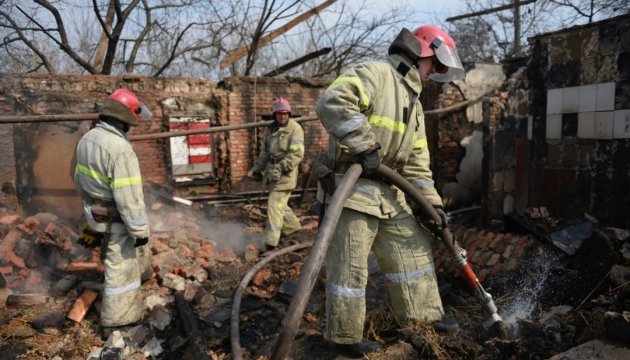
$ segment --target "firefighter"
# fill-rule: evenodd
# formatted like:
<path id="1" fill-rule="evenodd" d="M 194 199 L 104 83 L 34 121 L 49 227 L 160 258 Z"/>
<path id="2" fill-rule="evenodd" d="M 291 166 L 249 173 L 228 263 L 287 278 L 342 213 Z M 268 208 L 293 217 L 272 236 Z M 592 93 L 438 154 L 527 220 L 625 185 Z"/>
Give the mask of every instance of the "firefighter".
<path id="1" fill-rule="evenodd" d="M 267 220 L 263 234 L 263 240 L 267 250 L 275 248 L 279 243 L 281 235 L 289 235 L 301 229 L 300 221 L 287 204 L 292 190 L 296 188 L 299 165 L 304 156 L 304 135 L 301 126 L 291 118 L 291 106 L 285 98 L 279 97 L 272 104 L 272 109 L 274 121 L 266 128 L 259 157 L 247 175 L 251 177 L 262 177 L 263 182 L 269 189 Z"/>
<path id="2" fill-rule="evenodd" d="M 76 162 L 74 178 L 79 194 L 83 201 L 84 213 L 89 229 L 82 234 L 81 239 L 86 246 L 101 246 L 105 271 L 100 316 L 101 336 L 107 339 L 113 330 L 137 323 L 142 319 L 144 310 L 141 298 L 141 275 L 150 271 L 150 251 L 147 245 L 149 234 L 149 226 L 145 207 L 140 170 L 137 157 L 127 137 L 127 133 L 131 126 L 138 126 L 140 120 L 150 120 L 152 115 L 146 106 L 140 102 L 134 93 L 125 89 L 117 89 L 105 101 L 99 116 L 100 122 L 80 139 L 76 151 Z M 103 238 L 101 245 L 93 240 Z"/>
<path id="3" fill-rule="evenodd" d="M 331 84 L 320 99 L 316 111 L 329 136 L 328 156 L 330 168 L 337 181 L 353 163 L 360 163 L 363 171 L 344 206 L 326 257 L 327 294 L 326 307 L 327 320 L 326 339 L 359 354 L 380 351 L 381 346 L 362 337 L 366 309 L 365 295 L 368 273 L 368 255 L 372 249 L 380 267 L 389 281 L 388 286 L 394 313 L 400 324 L 417 320 L 434 322 L 437 329 L 452 330 L 457 328 L 456 320 L 444 318 L 428 236 L 422 230 L 402 191 L 374 175 L 374 171 L 382 163 L 397 171 L 417 187 L 446 220 L 441 198 L 435 188 L 429 164 L 430 159 L 425 131 L 424 118 L 419 96 L 423 86 L 430 79 L 443 82 L 463 78 L 464 70 L 456 51 L 456 44 L 448 34 L 435 26 L 427 25 L 414 30 L 402 29 L 390 46 L 388 62 L 366 62 L 346 71 Z M 324 194 L 320 191 L 318 197 L 322 202 Z"/>

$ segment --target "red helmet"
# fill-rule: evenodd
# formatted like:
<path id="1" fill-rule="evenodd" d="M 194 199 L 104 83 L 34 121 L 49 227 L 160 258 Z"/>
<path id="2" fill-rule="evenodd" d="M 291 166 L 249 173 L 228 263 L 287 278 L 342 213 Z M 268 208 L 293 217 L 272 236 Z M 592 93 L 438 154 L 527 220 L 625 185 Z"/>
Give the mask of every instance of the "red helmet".
<path id="1" fill-rule="evenodd" d="M 429 77 L 434 81 L 446 82 L 464 78 L 465 72 L 462 64 L 458 56 L 455 42 L 449 34 L 434 25 L 425 25 L 417 28 L 411 33 L 420 41 L 421 49 L 420 58 L 430 57 L 435 55 L 440 63 L 445 66 L 438 68 L 438 74 L 433 74 Z"/>
<path id="2" fill-rule="evenodd" d="M 126 89 L 117 89 L 110 95 L 103 105 L 100 117 L 110 117 L 118 120 L 133 126 L 139 125 L 139 120 L 149 120 L 153 117 L 151 111 L 141 102 L 139 100 L 134 93 Z"/>
<path id="3" fill-rule="evenodd" d="M 275 113 L 279 111 L 283 111 L 291 113 L 292 111 L 291 107 L 289 103 L 285 98 L 282 97 L 276 98 L 272 104 L 272 112 Z"/>

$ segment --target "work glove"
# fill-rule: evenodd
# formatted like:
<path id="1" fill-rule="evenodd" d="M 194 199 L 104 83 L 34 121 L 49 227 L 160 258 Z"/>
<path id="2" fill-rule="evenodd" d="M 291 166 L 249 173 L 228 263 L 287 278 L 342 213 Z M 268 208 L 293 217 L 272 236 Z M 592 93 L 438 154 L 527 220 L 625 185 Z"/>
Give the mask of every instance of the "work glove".
<path id="1" fill-rule="evenodd" d="M 93 229 L 87 224 L 82 231 L 77 242 L 79 244 L 87 248 L 95 248 L 100 246 L 102 242 L 103 234 L 98 232 Z"/>
<path id="2" fill-rule="evenodd" d="M 149 239 L 145 237 L 141 237 L 139 238 L 135 238 L 135 242 L 134 247 L 140 247 L 147 244 Z"/>
<path id="3" fill-rule="evenodd" d="M 255 168 L 253 168 L 247 172 L 247 177 L 257 180 L 261 180 L 262 178 L 262 174 L 261 176 L 260 171 Z"/>
<path id="4" fill-rule="evenodd" d="M 448 216 L 445 212 L 443 206 L 439 205 L 433 205 L 433 207 L 438 214 L 441 220 L 441 224 L 437 223 L 431 219 L 427 219 L 426 217 L 418 216 L 418 220 L 433 233 L 438 233 L 444 228 L 448 226 L 448 220 L 449 222 Z"/>
<path id="5" fill-rule="evenodd" d="M 281 170 L 279 165 L 275 165 L 272 169 L 270 173 L 270 178 L 271 182 L 278 182 L 282 176 L 282 170 Z"/>
<path id="6" fill-rule="evenodd" d="M 375 143 L 366 150 L 360 153 L 356 156 L 359 164 L 361 164 L 363 171 L 363 175 L 373 175 L 376 171 L 376 170 L 380 165 L 380 160 L 378 156 L 378 150 L 382 148 L 379 143 Z"/>

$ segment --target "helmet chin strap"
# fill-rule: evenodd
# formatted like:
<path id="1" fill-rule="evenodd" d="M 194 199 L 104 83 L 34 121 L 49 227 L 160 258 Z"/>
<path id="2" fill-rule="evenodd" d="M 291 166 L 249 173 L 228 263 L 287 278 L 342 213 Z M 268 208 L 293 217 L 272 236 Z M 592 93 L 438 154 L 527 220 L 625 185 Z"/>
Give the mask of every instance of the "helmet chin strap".
<path id="1" fill-rule="evenodd" d="M 121 132 L 121 134 L 125 136 L 125 138 L 127 134 L 130 129 L 130 125 L 121 121 L 117 120 L 113 118 L 109 118 L 102 120 L 102 121 L 112 126 Z"/>

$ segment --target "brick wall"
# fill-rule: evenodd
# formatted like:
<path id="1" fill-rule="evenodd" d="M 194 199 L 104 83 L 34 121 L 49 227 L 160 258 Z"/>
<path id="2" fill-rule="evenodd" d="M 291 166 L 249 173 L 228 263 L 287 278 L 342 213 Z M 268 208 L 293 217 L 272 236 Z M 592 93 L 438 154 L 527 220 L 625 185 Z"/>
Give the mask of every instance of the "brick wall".
<path id="1" fill-rule="evenodd" d="M 285 96 L 292 104 L 294 115 L 310 117 L 315 115 L 314 108 L 321 93 L 328 85 L 330 81 L 295 78 L 228 78 L 218 84 L 206 80 L 182 78 L 160 79 L 132 76 L 121 77 L 35 74 L 2 74 L 3 80 L 0 84 L 0 112 L 7 115 L 95 113 L 96 105 L 101 103 L 112 90 L 121 87 L 130 88 L 153 110 L 153 120 L 132 129 L 130 135 L 147 134 L 168 131 L 168 115 L 208 116 L 213 126 L 241 124 L 270 119 L 271 103 L 276 96 Z M 66 133 L 83 133 L 88 126 L 79 127 L 79 123 L 66 122 L 55 124 L 36 124 L 0 125 L 0 149 L 3 155 L 0 160 L 0 183 L 18 183 L 18 189 L 29 189 L 26 199 L 37 192 L 38 177 L 42 176 L 41 171 L 33 170 L 32 166 L 43 153 L 55 152 L 60 145 L 46 141 L 46 145 L 33 146 L 33 141 L 39 144 L 38 136 L 44 127 L 58 126 Z M 204 187 L 203 192 L 236 191 L 258 188 L 260 184 L 250 182 L 244 185 L 243 178 L 259 152 L 259 144 L 264 128 L 250 129 L 213 134 L 214 162 L 217 168 L 217 185 Z M 168 138 L 152 140 L 134 141 L 133 146 L 138 156 L 144 180 L 164 184 L 171 184 L 170 169 L 170 151 Z M 318 120 L 302 124 L 306 134 L 305 145 L 308 158 L 313 157 L 327 146 L 327 135 Z M 73 191 L 74 187 L 65 170 L 63 174 L 49 174 L 45 176 L 63 176 L 61 188 L 66 194 Z M 73 148 L 75 144 L 68 144 L 66 139 L 63 146 Z M 69 159 L 57 159 L 62 162 L 70 163 Z"/>

